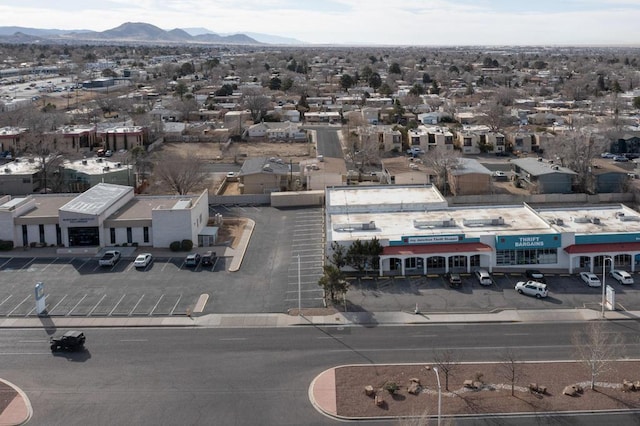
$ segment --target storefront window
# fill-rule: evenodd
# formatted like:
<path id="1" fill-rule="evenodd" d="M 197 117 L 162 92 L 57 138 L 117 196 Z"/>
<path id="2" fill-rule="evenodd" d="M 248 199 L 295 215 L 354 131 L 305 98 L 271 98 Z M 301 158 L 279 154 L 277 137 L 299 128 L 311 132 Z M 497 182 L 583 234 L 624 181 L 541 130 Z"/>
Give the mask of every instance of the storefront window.
<path id="1" fill-rule="evenodd" d="M 498 250 L 496 253 L 496 265 L 525 265 L 548 264 L 557 264 L 557 249 L 537 249 L 515 250 Z"/>

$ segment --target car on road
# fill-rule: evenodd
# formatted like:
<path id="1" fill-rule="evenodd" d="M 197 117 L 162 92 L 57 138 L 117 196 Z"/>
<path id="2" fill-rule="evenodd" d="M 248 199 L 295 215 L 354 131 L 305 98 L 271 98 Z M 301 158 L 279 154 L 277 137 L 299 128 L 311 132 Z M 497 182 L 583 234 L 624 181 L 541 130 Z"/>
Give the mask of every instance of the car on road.
<path id="1" fill-rule="evenodd" d="M 198 266 L 201 260 L 201 255 L 197 253 L 192 253 L 186 256 L 185 260 L 184 265 L 190 267 L 194 267 Z"/>
<path id="2" fill-rule="evenodd" d="M 600 287 L 601 285 L 600 279 L 593 273 L 589 272 L 580 272 L 580 278 L 590 287 Z"/>
<path id="3" fill-rule="evenodd" d="M 448 282 L 451 287 L 459 287 L 462 283 L 461 279 L 460 274 L 456 273 L 447 273 L 445 276 Z"/>
<path id="4" fill-rule="evenodd" d="M 66 332 L 61 336 L 57 337 L 50 337 L 50 348 L 53 353 L 60 350 L 65 351 L 74 351 L 83 350 L 86 338 L 83 332 L 75 330 L 71 330 Z"/>
<path id="5" fill-rule="evenodd" d="M 493 283 L 493 281 L 488 271 L 484 269 L 479 269 L 475 271 L 475 275 L 480 285 L 485 285 L 485 286 L 494 284 Z"/>
<path id="6" fill-rule="evenodd" d="M 534 269 L 526 269 L 525 274 L 528 279 L 543 283 L 546 283 L 546 280 L 544 274 L 538 270 Z"/>
<path id="7" fill-rule="evenodd" d="M 613 158 L 613 161 L 618 162 L 628 162 L 629 160 L 630 159 L 623 155 L 618 155 Z"/>
<path id="8" fill-rule="evenodd" d="M 543 298 L 548 296 L 548 292 L 547 285 L 543 283 L 536 281 L 525 281 L 518 282 L 515 286 L 515 290 L 519 293 L 537 297 L 535 298 Z"/>
<path id="9" fill-rule="evenodd" d="M 623 270 L 612 270 L 609 274 L 612 278 L 616 280 L 620 284 L 630 285 L 634 283 L 634 280 L 632 276 L 627 272 Z"/>
<path id="10" fill-rule="evenodd" d="M 601 158 L 611 159 L 617 156 L 615 154 L 608 152 L 606 152 L 601 154 Z"/>
<path id="11" fill-rule="evenodd" d="M 116 250 L 107 250 L 99 260 L 99 265 L 102 266 L 110 266 L 112 267 L 117 263 L 121 256 L 120 252 Z"/>
<path id="12" fill-rule="evenodd" d="M 134 261 L 134 267 L 139 268 L 146 268 L 152 261 L 152 255 L 149 253 L 143 253 L 138 255 Z"/>

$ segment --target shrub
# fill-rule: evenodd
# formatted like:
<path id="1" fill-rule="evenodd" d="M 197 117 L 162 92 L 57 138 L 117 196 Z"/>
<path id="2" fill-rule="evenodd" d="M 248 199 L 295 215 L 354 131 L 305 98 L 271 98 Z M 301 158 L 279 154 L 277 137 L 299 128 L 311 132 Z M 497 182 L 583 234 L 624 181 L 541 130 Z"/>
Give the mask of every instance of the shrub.
<path id="1" fill-rule="evenodd" d="M 181 241 L 181 249 L 184 251 L 190 251 L 193 247 L 193 242 L 190 240 L 186 239 Z"/>
<path id="2" fill-rule="evenodd" d="M 382 388 L 391 394 L 393 394 L 398 391 L 399 387 L 396 382 L 386 382 Z"/>
<path id="3" fill-rule="evenodd" d="M 13 249 L 14 248 L 14 244 L 13 241 L 10 241 L 0 240 L 0 250 L 4 251 L 8 251 Z"/>
<path id="4" fill-rule="evenodd" d="M 137 242 L 133 242 L 132 245 L 134 247 L 138 247 L 139 245 L 139 243 Z"/>
<path id="5" fill-rule="evenodd" d="M 181 243 L 179 241 L 175 241 L 169 244 L 171 245 L 169 246 L 170 250 L 175 252 L 180 251 L 181 247 Z"/>
<path id="6" fill-rule="evenodd" d="M 31 248 L 35 248 L 37 243 L 35 242 L 30 242 L 29 245 Z"/>

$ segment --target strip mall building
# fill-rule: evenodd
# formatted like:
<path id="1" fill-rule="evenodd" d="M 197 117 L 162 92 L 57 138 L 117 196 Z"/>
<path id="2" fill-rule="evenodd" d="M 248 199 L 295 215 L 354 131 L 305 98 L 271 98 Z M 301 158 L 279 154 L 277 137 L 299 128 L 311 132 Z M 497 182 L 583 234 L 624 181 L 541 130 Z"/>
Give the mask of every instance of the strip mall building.
<path id="1" fill-rule="evenodd" d="M 625 205 L 598 205 L 576 208 L 551 208 L 535 209 L 528 205 L 504 206 L 449 207 L 445 199 L 433 185 L 408 185 L 404 186 L 364 186 L 331 187 L 326 189 L 326 239 L 327 255 L 331 256 L 331 247 L 334 242 L 348 248 L 355 240 L 365 241 L 377 238 L 383 247 L 379 262 L 379 275 L 420 275 L 450 272 L 471 272 L 477 268 L 521 271 L 528 268 L 544 270 L 565 270 L 571 273 L 582 271 L 599 272 L 605 257 L 612 257 L 616 268 L 634 271 L 640 258 L 640 214 Z"/>
<path id="2" fill-rule="evenodd" d="M 53 246 L 69 248 L 91 248 L 98 249 L 105 246 L 130 245 L 166 248 L 174 241 L 189 239 L 197 246 L 209 246 L 215 242 L 216 228 L 207 226 L 209 215 L 207 190 L 198 195 L 170 196 L 136 196 L 132 187 L 128 186 L 100 183 L 80 194 L 33 194 L 22 197 L 0 196 L 0 240 L 13 241 L 14 247 Z"/>

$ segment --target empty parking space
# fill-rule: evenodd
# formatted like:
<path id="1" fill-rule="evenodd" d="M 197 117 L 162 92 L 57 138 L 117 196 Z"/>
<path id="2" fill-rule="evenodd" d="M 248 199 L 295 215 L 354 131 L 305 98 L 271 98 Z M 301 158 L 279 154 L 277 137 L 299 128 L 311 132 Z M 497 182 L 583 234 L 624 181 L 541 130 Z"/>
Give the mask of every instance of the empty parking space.
<path id="1" fill-rule="evenodd" d="M 324 221 L 321 209 L 307 209 L 297 211 L 293 219 L 291 242 L 291 260 L 287 269 L 287 287 L 285 291 L 285 304 L 288 309 L 297 308 L 299 302 L 302 308 L 323 307 L 323 291 L 317 284 L 323 273 L 324 245 Z"/>

